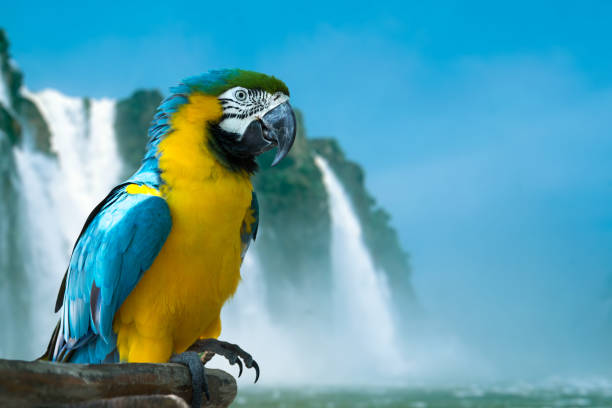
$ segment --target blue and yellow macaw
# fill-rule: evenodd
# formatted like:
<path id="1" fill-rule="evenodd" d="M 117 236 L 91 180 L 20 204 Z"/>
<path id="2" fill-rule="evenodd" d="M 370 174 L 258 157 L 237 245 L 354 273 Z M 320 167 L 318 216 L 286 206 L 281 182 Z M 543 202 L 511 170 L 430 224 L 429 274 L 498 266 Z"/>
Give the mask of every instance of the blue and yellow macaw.
<path id="1" fill-rule="evenodd" d="M 113 362 L 165 362 L 185 351 L 198 339 L 216 339 L 221 333 L 220 311 L 225 302 L 235 291 L 240 280 L 240 266 L 250 242 L 255 239 L 258 226 L 258 203 L 249 177 L 257 170 L 256 156 L 277 146 L 278 150 L 273 166 L 289 152 L 295 137 L 295 117 L 289 102 L 289 91 L 285 84 L 276 78 L 255 72 L 234 69 L 214 71 L 184 80 L 160 105 L 149 130 L 149 141 L 142 165 L 132 177 L 114 188 L 89 216 L 76 242 L 56 303 L 56 311 L 63 307 L 62 314 L 43 359 L 90 364 Z M 225 342 L 212 342 L 211 350 L 231 357 L 223 351 Z"/>

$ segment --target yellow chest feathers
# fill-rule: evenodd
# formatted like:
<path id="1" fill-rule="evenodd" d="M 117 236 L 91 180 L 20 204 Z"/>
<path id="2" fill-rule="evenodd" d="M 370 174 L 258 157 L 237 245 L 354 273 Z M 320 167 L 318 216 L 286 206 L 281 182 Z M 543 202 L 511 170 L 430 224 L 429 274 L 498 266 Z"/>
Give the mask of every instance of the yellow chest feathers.
<path id="1" fill-rule="evenodd" d="M 172 215 L 173 225 L 171 235 L 181 240 L 181 248 L 175 248 L 193 256 L 195 252 L 210 251 L 217 252 L 222 255 L 224 246 L 240 246 L 239 235 L 240 227 L 251 201 L 252 187 L 248 173 L 229 170 L 221 165 L 210 152 L 208 148 L 206 123 L 221 116 L 221 108 L 216 98 L 204 95 L 195 95 L 190 97 L 190 103 L 186 105 L 173 117 L 172 124 L 173 131 L 159 144 L 159 165 L 163 182 L 161 193 L 168 203 Z"/>
<path id="2" fill-rule="evenodd" d="M 219 313 L 224 303 L 235 291 L 240 279 L 240 227 L 251 204 L 252 186 L 248 174 L 231 171 L 219 164 L 206 148 L 206 115 L 221 115 L 216 98 L 201 96 L 199 109 L 192 111 L 188 104 L 174 116 L 172 124 L 173 131 L 159 144 L 159 165 L 164 183 L 159 191 L 168 203 L 172 219 L 172 230 L 150 269 L 146 271 L 140 281 L 121 307 L 115 319 L 115 329 L 118 334 L 118 346 L 121 359 L 129 361 L 166 361 L 172 352 L 181 352 L 201 336 L 218 336 L 220 330 Z M 209 104 L 209 110 L 202 109 L 202 104 Z"/>

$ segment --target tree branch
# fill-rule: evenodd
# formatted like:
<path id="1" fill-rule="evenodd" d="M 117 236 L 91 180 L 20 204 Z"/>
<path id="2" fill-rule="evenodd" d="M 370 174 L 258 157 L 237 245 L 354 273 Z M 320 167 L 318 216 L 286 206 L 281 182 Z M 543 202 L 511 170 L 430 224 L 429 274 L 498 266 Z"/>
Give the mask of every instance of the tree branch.
<path id="1" fill-rule="evenodd" d="M 187 368 L 179 364 L 116 364 L 86 365 L 38 361 L 32 362 L 0 359 L 0 406 L 60 406 L 64 405 L 93 408 L 162 406 L 167 407 L 182 407 L 181 402 L 167 395 L 176 395 L 189 403 L 192 397 L 191 377 Z M 228 407 L 236 396 L 237 386 L 234 377 L 224 371 L 213 369 L 206 369 L 211 398 L 209 402 L 205 401 L 203 406 L 216 408 Z"/>

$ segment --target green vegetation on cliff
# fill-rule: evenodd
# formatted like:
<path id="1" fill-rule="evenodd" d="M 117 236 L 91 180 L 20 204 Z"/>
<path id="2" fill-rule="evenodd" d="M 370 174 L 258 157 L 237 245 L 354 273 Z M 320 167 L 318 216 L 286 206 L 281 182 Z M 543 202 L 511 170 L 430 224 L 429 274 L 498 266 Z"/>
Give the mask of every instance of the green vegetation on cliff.
<path id="1" fill-rule="evenodd" d="M 0 72 L 2 73 L 3 81 L 7 86 L 8 95 L 11 103 L 15 103 L 19 96 L 19 92 L 22 82 L 22 74 L 11 63 L 9 52 L 9 42 L 4 30 L 0 28 Z"/>
<path id="2" fill-rule="evenodd" d="M 9 51 L 9 43 L 4 31 L 0 28 L 0 76 L 7 89 L 10 106 L 0 106 L 0 127 L 8 136 L 12 143 L 21 143 L 23 138 L 23 132 L 26 131 L 31 138 L 34 148 L 39 151 L 50 154 L 51 150 L 50 142 L 51 138 L 51 133 L 42 115 L 34 103 L 26 97 L 20 92 L 23 81 L 23 74 L 15 67 L 11 63 Z"/>
<path id="3" fill-rule="evenodd" d="M 119 153 L 124 162 L 123 166 L 122 177 L 127 178 L 138 168 L 145 152 L 145 148 L 147 141 L 147 131 L 154 115 L 156 109 L 162 99 L 161 93 L 156 90 L 137 90 L 129 97 L 118 101 L 116 105 L 115 118 L 115 122 L 114 126 L 115 130 Z"/>
<path id="4" fill-rule="evenodd" d="M 18 71 L 14 69 L 10 63 L 10 56 L 8 51 L 9 45 L 8 40 L 5 35 L 4 31 L 0 28 L 0 90 L 3 90 L 0 101 L 0 130 L 8 137 L 8 141 L 13 144 L 18 143 L 21 137 L 21 127 L 12 113 L 12 106 L 14 102 L 16 93 L 14 90 L 15 86 L 19 87 L 21 83 L 21 76 Z M 6 98 L 9 100 L 4 100 Z"/>
<path id="5" fill-rule="evenodd" d="M 4 106 L 0 104 L 0 131 L 4 132 L 6 136 L 11 144 L 16 144 L 20 142 L 21 136 L 21 126 L 11 113 Z"/>

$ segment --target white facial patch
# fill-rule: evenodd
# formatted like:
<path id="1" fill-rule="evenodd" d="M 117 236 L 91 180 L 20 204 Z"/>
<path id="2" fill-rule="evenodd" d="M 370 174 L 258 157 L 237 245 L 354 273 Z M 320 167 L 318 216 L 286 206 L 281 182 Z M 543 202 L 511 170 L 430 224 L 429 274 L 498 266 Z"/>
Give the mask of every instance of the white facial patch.
<path id="1" fill-rule="evenodd" d="M 289 100 L 289 97 L 281 92 L 273 94 L 263 90 L 257 89 L 250 89 L 239 87 L 234 87 L 222 93 L 218 98 L 223 108 L 223 117 L 219 125 L 225 131 L 242 135 L 250 123 L 257 118 L 261 118 L 267 113 L 281 104 Z"/>

